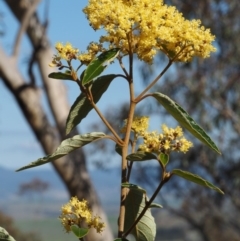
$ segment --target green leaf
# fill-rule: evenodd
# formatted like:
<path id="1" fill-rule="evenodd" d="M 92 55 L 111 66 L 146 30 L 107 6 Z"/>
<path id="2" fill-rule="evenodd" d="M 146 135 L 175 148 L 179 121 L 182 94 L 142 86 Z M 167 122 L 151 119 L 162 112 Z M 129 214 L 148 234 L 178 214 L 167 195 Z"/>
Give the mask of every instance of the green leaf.
<path id="1" fill-rule="evenodd" d="M 140 152 L 133 153 L 128 155 L 126 158 L 128 161 L 144 161 L 153 159 L 157 159 L 157 157 L 153 154 L 150 152 L 146 152 L 138 151 Z"/>
<path id="2" fill-rule="evenodd" d="M 164 167 L 165 166 L 168 164 L 169 160 L 169 155 L 168 154 L 160 153 L 159 158 L 160 160 Z"/>
<path id="3" fill-rule="evenodd" d="M 84 73 L 82 84 L 83 86 L 87 84 L 92 81 L 92 80 L 98 76 L 105 70 L 106 66 L 100 65 L 98 67 L 94 68 L 95 67 L 93 63 L 90 63 Z"/>
<path id="4" fill-rule="evenodd" d="M 163 208 L 163 206 L 159 204 L 155 203 L 152 203 L 150 206 L 150 208 Z"/>
<path id="5" fill-rule="evenodd" d="M 79 238 L 81 238 L 87 235 L 89 231 L 89 229 L 85 228 L 81 228 L 76 225 L 71 225 L 71 229 L 74 234 Z"/>
<path id="6" fill-rule="evenodd" d="M 15 241 L 15 239 L 11 236 L 9 234 L 4 228 L 0 227 L 0 241 Z"/>
<path id="7" fill-rule="evenodd" d="M 146 194 L 146 190 L 137 185 L 126 182 L 124 183 L 122 183 L 121 186 L 125 188 L 134 189 L 135 189 L 142 192 Z"/>
<path id="8" fill-rule="evenodd" d="M 215 144 L 202 128 L 195 122 L 185 110 L 174 101 L 167 96 L 158 92 L 152 94 L 153 97 L 157 99 L 157 100 L 177 121 L 193 135 L 198 139 L 209 147 L 214 150 L 218 153 L 221 154 L 220 150 L 218 148 Z"/>
<path id="9" fill-rule="evenodd" d="M 146 193 L 142 191 L 143 189 L 139 187 L 139 188 L 134 187 L 129 189 L 128 194 L 126 197 L 125 203 L 126 211 L 125 218 L 124 233 L 128 230 L 139 215 L 145 206 L 146 204 L 147 198 Z M 132 231 L 131 234 L 135 237 L 136 241 L 154 241 L 156 236 L 156 224 L 149 208 L 144 215 Z"/>
<path id="10" fill-rule="evenodd" d="M 96 140 L 100 139 L 105 136 L 105 134 L 101 132 L 91 132 L 93 133 L 89 133 L 81 135 L 76 135 L 61 142 L 61 143 L 54 153 L 42 158 L 37 159 L 36 161 L 32 162 L 26 166 L 23 167 L 15 171 L 19 171 L 42 165 L 48 163 L 66 155 L 71 152 L 83 146 Z"/>
<path id="11" fill-rule="evenodd" d="M 78 96 L 71 108 L 66 122 L 66 134 L 70 133 L 70 131 L 80 123 L 88 114 L 93 108 L 90 102 L 82 92 L 79 97 Z M 113 79 L 117 77 L 118 76 L 111 74 L 113 75 L 108 75 L 102 76 L 97 79 L 93 82 L 92 87 L 91 89 L 94 100 L 96 104 L 100 99 L 104 92 L 106 91 L 110 84 Z"/>
<path id="12" fill-rule="evenodd" d="M 201 177 L 195 174 L 185 171 L 178 169 L 174 169 L 172 172 L 172 174 L 174 174 L 187 180 L 203 186 L 214 190 L 222 194 L 224 194 L 224 192 L 222 190 L 215 186 L 211 183 L 207 181 Z"/>
<path id="13" fill-rule="evenodd" d="M 118 47 L 117 48 L 111 49 L 99 55 L 97 58 L 93 59 L 87 67 L 84 73 L 82 81 L 82 84 L 85 85 L 98 76 L 103 72 L 106 67 L 106 65 L 105 64 L 113 60 L 118 55 L 119 51 Z"/>
<path id="14" fill-rule="evenodd" d="M 116 144 L 115 146 L 115 150 L 121 157 L 122 155 L 122 147 L 120 145 Z"/>
<path id="15" fill-rule="evenodd" d="M 49 74 L 48 77 L 50 78 L 64 80 L 70 80 L 75 81 L 71 75 L 71 74 L 59 72 L 53 72 Z"/>

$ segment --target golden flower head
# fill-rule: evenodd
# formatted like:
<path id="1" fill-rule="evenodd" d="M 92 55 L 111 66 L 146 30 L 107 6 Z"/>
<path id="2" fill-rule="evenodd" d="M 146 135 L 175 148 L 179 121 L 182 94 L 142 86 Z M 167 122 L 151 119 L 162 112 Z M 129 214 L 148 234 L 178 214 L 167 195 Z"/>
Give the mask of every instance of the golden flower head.
<path id="1" fill-rule="evenodd" d="M 133 121 L 131 126 L 131 130 L 135 133 L 139 135 L 140 135 L 148 129 L 149 121 L 149 117 L 147 116 L 140 116 L 142 117 L 137 116 L 133 118 Z M 122 129 L 121 130 L 122 133 L 125 133 L 126 132 L 127 120 L 128 119 L 124 120 L 124 125 Z"/>
<path id="2" fill-rule="evenodd" d="M 58 54 L 54 55 L 52 62 L 48 65 L 51 67 L 62 67 L 61 59 L 62 60 L 66 60 L 67 62 L 71 62 L 72 59 L 78 59 L 82 64 L 87 65 L 92 61 L 99 52 L 103 52 L 105 50 L 102 48 L 102 44 L 96 43 L 97 42 L 92 42 L 88 45 L 87 50 L 88 51 L 79 53 L 79 49 L 73 47 L 71 43 L 66 43 L 65 45 L 59 42 L 57 43 L 56 43 L 55 47 L 57 51 L 57 53 Z"/>
<path id="3" fill-rule="evenodd" d="M 86 65 L 88 65 L 95 57 L 98 53 L 103 51 L 102 45 L 98 43 L 94 42 L 91 42 L 88 46 L 87 48 L 87 52 L 84 52 L 79 55 L 78 58 L 81 62 L 82 63 Z"/>
<path id="4" fill-rule="evenodd" d="M 58 42 L 55 46 L 55 47 L 58 52 L 59 57 L 62 57 L 60 58 L 68 61 L 71 61 L 72 59 L 76 59 L 79 51 L 78 49 L 73 47 L 71 43 L 66 43 L 64 46 L 63 44 Z"/>
<path id="5" fill-rule="evenodd" d="M 183 137 L 183 133 L 182 128 L 178 126 L 175 129 L 167 127 L 164 123 L 164 125 L 162 125 L 162 129 L 163 133 L 159 133 L 155 131 L 153 132 L 145 132 L 143 133 L 143 137 L 144 143 L 139 146 L 139 150 L 142 151 L 149 152 L 153 152 L 158 154 L 163 153 L 169 154 L 172 151 L 176 151 L 186 153 L 189 149 L 189 148 L 193 146 L 192 142 L 188 141 L 187 139 Z"/>
<path id="6" fill-rule="evenodd" d="M 85 222 L 89 228 L 95 228 L 98 233 L 102 232 L 105 226 L 106 225 L 102 222 L 101 222 L 99 217 L 93 216 L 91 211 L 88 207 L 87 201 L 85 200 L 79 201 L 77 197 L 72 197 L 68 203 L 62 206 L 61 211 L 60 219 L 64 228 L 65 228 L 66 232 L 70 232 L 71 230 L 71 226 L 74 225 L 81 226 L 83 222 Z"/>
<path id="7" fill-rule="evenodd" d="M 57 54 L 53 56 L 53 60 L 52 61 L 49 65 L 51 67 L 62 67 L 62 63 L 61 60 L 67 60 L 65 61 L 69 62 L 73 59 L 77 59 L 79 50 L 78 49 L 73 47 L 71 43 L 66 43 L 64 46 L 62 43 L 58 42 L 59 43 L 56 43 L 55 47 L 57 51 Z"/>
<path id="8" fill-rule="evenodd" d="M 200 20 L 186 20 L 182 15 L 175 7 L 165 5 L 162 0 L 89 0 L 89 4 L 83 10 L 87 17 L 92 27 L 96 30 L 104 28 L 107 33 L 100 38 L 100 43 L 109 42 L 109 48 L 120 48 L 123 54 L 135 53 L 140 59 L 148 63 L 152 63 L 153 58 L 159 50 L 164 52 L 169 58 L 175 61 L 189 61 L 195 56 L 204 58 L 209 57 L 210 53 L 216 50 L 212 44 L 215 38 L 210 32 L 210 30 L 203 27 Z"/>

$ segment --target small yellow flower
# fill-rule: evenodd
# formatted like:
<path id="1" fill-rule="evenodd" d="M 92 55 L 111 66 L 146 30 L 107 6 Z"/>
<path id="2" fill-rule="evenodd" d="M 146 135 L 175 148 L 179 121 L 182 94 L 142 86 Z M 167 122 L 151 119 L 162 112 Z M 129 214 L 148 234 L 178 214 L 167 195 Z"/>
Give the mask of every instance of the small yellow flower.
<path id="1" fill-rule="evenodd" d="M 88 45 L 87 50 L 87 52 L 83 53 L 81 53 L 78 57 L 78 58 L 81 62 L 83 64 L 88 65 L 95 57 L 98 53 L 103 51 L 102 45 L 98 43 L 92 42 Z"/>
<path id="2" fill-rule="evenodd" d="M 186 153 L 189 149 L 189 148 L 193 146 L 192 142 L 189 141 L 184 138 L 182 138 L 181 140 L 180 138 L 180 142 L 181 144 L 179 150 L 184 153 Z"/>
<path id="3" fill-rule="evenodd" d="M 179 126 L 177 126 L 174 131 L 173 135 L 177 137 L 178 137 L 178 138 L 183 136 L 183 132 L 181 127 Z"/>
<path id="4" fill-rule="evenodd" d="M 62 52 L 63 48 L 64 48 L 63 44 L 59 42 L 57 42 L 55 46 L 55 48 L 56 48 L 58 52 Z"/>
<path id="5" fill-rule="evenodd" d="M 62 208 L 62 213 L 65 215 L 72 214 L 72 210 L 71 206 L 67 205 L 63 205 Z"/>
<path id="6" fill-rule="evenodd" d="M 169 150 L 171 146 L 171 144 L 169 140 L 166 140 L 164 144 L 163 143 L 163 147 L 165 150 Z"/>
<path id="7" fill-rule="evenodd" d="M 131 129 L 133 132 L 138 134 L 141 135 L 148 129 L 149 121 L 149 117 L 145 116 L 140 116 L 142 117 L 134 117 L 132 124 Z M 124 125 L 122 129 L 121 130 L 122 133 L 125 133 L 126 132 L 127 120 L 128 119 L 124 120 Z"/>
<path id="8" fill-rule="evenodd" d="M 64 46 L 62 43 L 58 42 L 59 43 L 56 43 L 55 47 L 57 51 L 57 53 L 58 54 L 54 55 L 52 62 L 48 65 L 51 67 L 60 67 L 62 66 L 61 59 L 68 61 L 71 61 L 73 59 L 77 59 L 79 50 L 75 48 L 70 44 L 72 43 L 66 43 Z"/>
<path id="9" fill-rule="evenodd" d="M 62 65 L 61 61 L 61 57 L 57 55 L 54 55 L 52 62 L 48 65 L 51 67 L 61 67 Z"/>
<path id="10" fill-rule="evenodd" d="M 154 152 L 155 150 L 159 150 L 160 143 L 158 133 L 156 131 L 152 132 L 147 132 L 147 131 L 143 133 L 143 135 L 144 143 L 138 147 L 142 151 L 150 152 Z"/>
<path id="11" fill-rule="evenodd" d="M 93 216 L 91 211 L 88 207 L 87 201 L 85 200 L 79 201 L 77 197 L 72 197 L 68 203 L 62 206 L 62 212 L 59 218 L 67 233 L 71 231 L 71 226 L 74 225 L 78 225 L 78 226 L 82 225 L 83 221 L 86 223 L 89 228 L 95 228 L 98 233 L 102 232 L 105 225 L 103 222 L 101 222 L 99 217 Z"/>
<path id="12" fill-rule="evenodd" d="M 92 227 L 96 229 L 97 233 L 101 233 L 105 226 L 106 225 L 102 222 L 100 222 L 100 218 L 97 216 L 95 216 L 95 217 L 91 219 L 91 220 L 88 224 L 89 227 Z"/>
<path id="13" fill-rule="evenodd" d="M 183 136 L 183 132 L 181 127 L 177 126 L 175 129 L 171 128 L 168 128 L 164 123 L 162 126 L 162 129 L 164 136 L 168 138 L 169 139 L 173 140 L 182 136 Z"/>
<path id="14" fill-rule="evenodd" d="M 71 61 L 73 59 L 77 59 L 77 57 L 79 50 L 75 48 L 74 49 L 72 45 L 70 44 L 72 43 L 67 43 L 64 45 L 60 43 L 57 43 L 55 46 L 56 50 L 57 48 L 58 54 L 61 58 L 62 59 L 66 60 L 67 61 Z"/>

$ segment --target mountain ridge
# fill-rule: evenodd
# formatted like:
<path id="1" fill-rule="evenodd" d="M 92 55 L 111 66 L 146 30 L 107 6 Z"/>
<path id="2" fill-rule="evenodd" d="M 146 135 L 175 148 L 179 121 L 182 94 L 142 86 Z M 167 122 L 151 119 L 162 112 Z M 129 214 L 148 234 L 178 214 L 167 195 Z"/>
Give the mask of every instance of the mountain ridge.
<path id="1" fill-rule="evenodd" d="M 49 183 L 49 194 L 54 193 L 51 191 L 55 190 L 65 192 L 67 197 L 67 191 L 64 184 L 60 178 L 54 170 L 42 170 L 44 169 L 37 170 L 37 168 L 33 169 L 25 170 L 21 172 L 15 172 L 15 170 L 10 169 L 0 166 L 0 191 L 1 201 L 5 200 L 6 201 L 11 197 L 18 194 L 19 188 L 21 184 L 30 182 L 36 179 Z M 119 188 L 118 188 L 120 180 L 119 169 L 115 168 L 112 168 L 107 171 L 99 170 L 95 169 L 89 171 L 90 176 L 94 186 L 101 200 L 104 199 L 112 193 L 114 195 L 119 192 Z"/>

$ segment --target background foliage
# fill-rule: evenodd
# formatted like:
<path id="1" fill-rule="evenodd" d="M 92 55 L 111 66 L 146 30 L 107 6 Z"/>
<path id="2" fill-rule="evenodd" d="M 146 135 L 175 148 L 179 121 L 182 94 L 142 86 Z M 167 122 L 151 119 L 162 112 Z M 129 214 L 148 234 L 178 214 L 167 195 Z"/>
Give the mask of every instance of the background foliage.
<path id="1" fill-rule="evenodd" d="M 194 142 L 194 147 L 185 156 L 175 155 L 175 161 L 172 167 L 185 169 L 198 174 L 213 182 L 225 192 L 225 196 L 197 186 L 187 184 L 190 189 L 185 187 L 185 182 L 181 182 L 176 178 L 170 181 L 164 189 L 165 193 L 160 198 L 165 208 L 168 207 L 172 214 L 185 219 L 193 229 L 197 230 L 203 241 L 225 240 L 230 237 L 234 240 L 240 240 L 240 221 L 238 217 L 240 213 L 240 155 L 239 151 L 240 145 L 240 124 L 239 120 L 240 114 L 240 65 L 239 61 L 240 53 L 239 39 L 240 35 L 239 15 L 240 7 L 238 1 L 214 0 L 193 1 L 189 0 L 185 1 L 172 0 L 166 2 L 175 6 L 189 19 L 195 18 L 201 19 L 204 25 L 211 29 L 212 33 L 216 35 L 216 40 L 215 44 L 218 50 L 211 58 L 205 60 L 195 59 L 191 63 L 181 64 L 175 64 L 165 77 L 155 88 L 155 91 L 160 91 L 169 96 L 187 110 L 194 118 L 210 135 L 217 144 L 223 155 L 219 156 L 198 142 Z M 155 180 L 159 178 L 160 173 L 156 172 L 155 168 L 138 165 L 138 175 L 134 178 L 150 188 L 154 186 Z M 147 68 L 144 64 L 139 68 L 145 85 L 159 72 L 159 66 L 164 66 L 165 58 L 160 54 L 155 64 Z M 172 119 L 168 119 L 163 109 L 159 111 L 152 101 L 138 109 L 139 113 L 147 114 L 157 117 L 161 116 L 161 121 L 169 121 L 173 123 Z M 116 116 L 109 111 L 108 116 L 117 127 L 122 125 L 117 121 L 126 118 L 126 106 L 122 105 L 121 116 Z M 181 203 L 178 207 L 169 205 L 166 193 Z M 105 151 L 109 148 L 104 145 L 101 150 Z"/>

